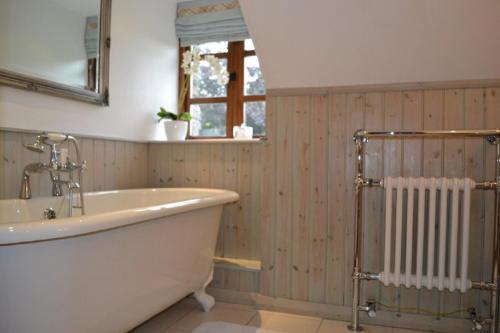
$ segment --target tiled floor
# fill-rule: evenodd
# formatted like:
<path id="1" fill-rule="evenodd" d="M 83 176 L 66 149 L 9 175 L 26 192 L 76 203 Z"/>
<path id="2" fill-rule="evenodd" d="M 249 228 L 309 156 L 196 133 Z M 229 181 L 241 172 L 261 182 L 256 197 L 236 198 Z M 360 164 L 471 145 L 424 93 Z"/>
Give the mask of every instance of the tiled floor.
<path id="1" fill-rule="evenodd" d="M 250 306 L 225 303 L 218 302 L 210 312 L 206 313 L 191 299 L 186 299 L 171 307 L 135 329 L 128 333 L 184 333 L 191 332 L 202 323 L 209 321 L 221 321 L 279 331 L 285 333 L 346 333 L 351 332 L 346 327 L 347 323 L 340 321 L 326 320 L 316 317 L 303 316 L 278 312 L 274 312 L 262 310 L 257 310 Z M 364 332 L 371 333 L 422 333 L 424 332 L 385 327 L 364 325 Z"/>

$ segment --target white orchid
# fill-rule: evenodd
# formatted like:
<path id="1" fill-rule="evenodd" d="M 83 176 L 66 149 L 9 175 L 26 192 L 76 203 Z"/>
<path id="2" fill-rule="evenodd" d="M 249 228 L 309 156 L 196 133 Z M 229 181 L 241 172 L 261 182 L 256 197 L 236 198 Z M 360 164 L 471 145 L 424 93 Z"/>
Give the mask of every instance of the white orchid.
<path id="1" fill-rule="evenodd" d="M 225 85 L 229 83 L 229 74 L 226 68 L 222 66 L 219 59 L 212 55 L 206 55 L 202 58 L 199 48 L 193 47 L 192 51 L 190 50 L 185 51 L 182 55 L 182 60 L 181 67 L 185 75 L 179 96 L 179 112 L 182 113 L 182 108 L 189 85 L 191 75 L 198 76 L 200 72 L 201 61 L 206 61 L 211 68 L 212 72 L 210 79 L 216 79 L 218 84 Z"/>
<path id="2" fill-rule="evenodd" d="M 213 79 L 215 78 L 220 85 L 226 85 L 229 81 L 229 75 L 226 68 L 222 66 L 219 60 L 219 59 L 212 55 L 208 55 L 204 57 L 204 60 L 207 61 L 212 69 L 213 75 L 209 78 Z"/>

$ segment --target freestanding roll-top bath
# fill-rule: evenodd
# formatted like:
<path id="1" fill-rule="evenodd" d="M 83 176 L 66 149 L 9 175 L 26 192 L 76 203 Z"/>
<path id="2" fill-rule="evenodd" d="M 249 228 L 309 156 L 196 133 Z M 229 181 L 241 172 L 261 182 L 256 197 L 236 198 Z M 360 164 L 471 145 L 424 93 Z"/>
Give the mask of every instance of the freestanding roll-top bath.
<path id="1" fill-rule="evenodd" d="M 157 313 L 193 292 L 205 308 L 209 308 L 214 300 L 203 292 L 211 277 L 217 233 L 223 205 L 238 200 L 238 193 L 224 190 L 178 188 L 174 189 L 147 189 L 86 193 L 86 215 L 64 218 L 67 208 L 64 197 L 23 200 L 0 200 L 0 333 L 35 332 L 42 333 L 73 332 L 126 332 Z M 52 208 L 58 218 L 51 220 L 42 220 L 45 208 Z"/>

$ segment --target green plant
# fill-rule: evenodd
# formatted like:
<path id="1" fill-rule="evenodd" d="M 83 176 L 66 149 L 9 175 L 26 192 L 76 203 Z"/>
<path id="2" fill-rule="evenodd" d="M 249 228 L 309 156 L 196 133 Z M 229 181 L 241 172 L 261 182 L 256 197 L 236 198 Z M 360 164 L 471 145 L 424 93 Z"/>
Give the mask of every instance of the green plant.
<path id="1" fill-rule="evenodd" d="M 164 119 L 190 121 L 192 118 L 191 114 L 187 112 L 182 113 L 179 115 L 176 114 L 168 111 L 162 107 L 160 107 L 160 111 L 157 114 L 158 118 L 159 116 L 158 122 Z"/>

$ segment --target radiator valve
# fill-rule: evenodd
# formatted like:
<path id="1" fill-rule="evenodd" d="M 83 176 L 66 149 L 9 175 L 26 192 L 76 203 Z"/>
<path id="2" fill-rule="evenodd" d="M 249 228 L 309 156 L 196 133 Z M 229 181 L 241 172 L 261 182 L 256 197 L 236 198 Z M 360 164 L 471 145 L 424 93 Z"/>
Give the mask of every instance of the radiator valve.
<path id="1" fill-rule="evenodd" d="M 489 319 L 482 319 L 478 316 L 476 311 L 475 308 L 470 308 L 469 307 L 468 312 L 471 318 L 473 326 L 472 325 L 471 331 L 474 332 L 482 332 L 485 326 L 489 323 Z"/>
<path id="2" fill-rule="evenodd" d="M 364 311 L 366 312 L 369 318 L 375 318 L 376 316 L 376 302 L 372 300 L 368 300 L 365 306 L 361 306 L 360 305 L 359 310 Z"/>

